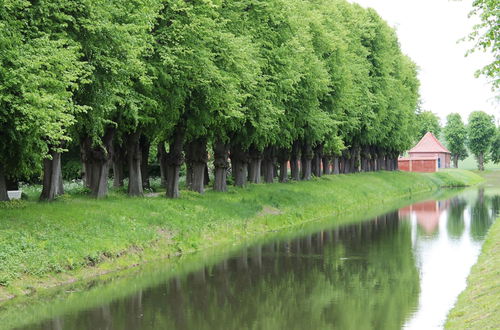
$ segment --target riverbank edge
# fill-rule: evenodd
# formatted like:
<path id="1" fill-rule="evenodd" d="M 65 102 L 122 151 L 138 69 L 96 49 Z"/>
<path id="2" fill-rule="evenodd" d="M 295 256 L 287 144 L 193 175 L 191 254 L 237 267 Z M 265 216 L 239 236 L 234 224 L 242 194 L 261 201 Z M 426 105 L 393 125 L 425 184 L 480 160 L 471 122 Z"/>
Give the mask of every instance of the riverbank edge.
<path id="1" fill-rule="evenodd" d="M 0 286 L 0 304 L 15 297 L 28 295 L 55 287 L 89 279 L 108 274 L 127 270 L 152 261 L 190 254 L 219 246 L 237 246 L 250 239 L 266 235 L 271 232 L 275 232 L 301 226 L 327 217 L 331 218 L 336 217 L 332 224 L 339 225 L 349 223 L 339 216 L 348 213 L 362 212 L 372 206 L 380 204 L 384 204 L 413 196 L 429 194 L 445 187 L 465 187 L 474 185 L 484 181 L 480 177 L 468 171 L 458 170 L 452 170 L 429 174 L 394 172 L 382 172 L 393 179 L 400 175 L 410 178 L 412 183 L 401 185 L 397 183 L 393 188 L 399 193 L 390 195 L 367 193 L 362 196 L 353 195 L 350 201 L 349 207 L 340 207 L 334 203 L 328 208 L 322 208 L 320 213 L 316 212 L 314 202 L 307 206 L 307 210 L 298 216 L 294 215 L 293 211 L 281 212 L 275 212 L 271 209 L 267 214 L 260 214 L 248 219 L 244 232 L 237 226 L 231 227 L 231 224 L 223 224 L 222 228 L 212 229 L 206 235 L 211 240 L 206 240 L 203 244 L 192 249 L 184 249 L 180 253 L 170 239 L 152 242 L 150 246 L 140 249 L 133 247 L 121 253 L 119 257 L 108 258 L 94 265 L 75 270 L 52 274 L 42 277 L 24 276 L 14 281 L 7 287 Z M 343 185 L 349 185 L 351 181 L 349 177 L 358 179 L 362 176 L 373 176 L 379 179 L 378 173 L 360 173 L 362 174 L 340 175 L 344 178 Z M 288 184 L 275 184 L 273 185 L 260 185 L 266 189 L 283 189 Z M 335 181 L 328 181 L 328 177 L 316 180 L 318 185 L 335 184 Z M 292 185 L 309 185 L 315 183 L 310 182 L 296 182 Z M 267 205 L 263 204 L 261 208 L 265 212 Z M 367 184 L 366 190 L 373 191 Z M 246 193 L 242 189 L 241 196 Z M 260 221 L 252 221 L 258 217 Z"/>
<path id="2" fill-rule="evenodd" d="M 477 262 L 473 267 L 470 274 L 467 279 L 467 287 L 459 296 L 455 305 L 448 315 L 445 329 L 496 329 L 500 324 L 500 218 L 490 227 Z"/>

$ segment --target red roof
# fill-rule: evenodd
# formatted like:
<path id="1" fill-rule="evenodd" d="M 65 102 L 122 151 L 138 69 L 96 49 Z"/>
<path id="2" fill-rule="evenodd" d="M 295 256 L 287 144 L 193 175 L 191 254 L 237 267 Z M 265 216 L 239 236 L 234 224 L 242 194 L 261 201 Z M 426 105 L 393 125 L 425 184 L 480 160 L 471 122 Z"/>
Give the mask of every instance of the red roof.
<path id="1" fill-rule="evenodd" d="M 449 153 L 451 154 L 438 140 L 431 132 L 429 132 L 425 134 L 425 135 L 417 144 L 417 145 L 410 150 L 409 153 L 427 153 L 432 152 L 445 153 Z"/>

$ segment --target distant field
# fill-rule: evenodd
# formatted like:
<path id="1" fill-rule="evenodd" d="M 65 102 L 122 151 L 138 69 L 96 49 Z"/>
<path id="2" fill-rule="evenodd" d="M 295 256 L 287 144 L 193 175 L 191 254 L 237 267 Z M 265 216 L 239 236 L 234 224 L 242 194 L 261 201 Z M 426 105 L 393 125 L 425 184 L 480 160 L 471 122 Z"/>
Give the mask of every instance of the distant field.
<path id="1" fill-rule="evenodd" d="M 476 170 L 477 168 L 477 163 L 474 157 L 473 156 L 469 156 L 468 158 L 462 161 L 459 161 L 459 169 Z M 485 165 L 485 169 L 500 169 L 500 164 L 494 164 L 490 162 L 486 164 Z"/>

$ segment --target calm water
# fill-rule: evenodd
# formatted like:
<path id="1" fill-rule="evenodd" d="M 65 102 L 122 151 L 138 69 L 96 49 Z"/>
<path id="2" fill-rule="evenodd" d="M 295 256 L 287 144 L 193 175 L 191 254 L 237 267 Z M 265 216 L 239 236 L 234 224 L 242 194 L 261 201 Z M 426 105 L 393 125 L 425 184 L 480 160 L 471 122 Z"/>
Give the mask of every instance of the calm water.
<path id="1" fill-rule="evenodd" d="M 185 272 L 178 276 L 152 277 L 151 284 L 143 285 L 148 280 L 146 275 L 140 275 L 125 282 L 112 283 L 92 289 L 94 294 L 59 298 L 59 303 L 49 303 L 20 317 L 31 324 L 25 328 L 36 329 L 333 329 L 427 329 L 440 328 L 460 292 L 465 288 L 466 278 L 477 258 L 485 235 L 500 207 L 500 196 L 480 190 L 466 192 L 450 200 L 421 202 L 380 216 L 360 224 L 324 230 L 290 239 L 279 239 L 273 242 L 249 247 L 224 260 L 199 265 L 195 271 Z"/>

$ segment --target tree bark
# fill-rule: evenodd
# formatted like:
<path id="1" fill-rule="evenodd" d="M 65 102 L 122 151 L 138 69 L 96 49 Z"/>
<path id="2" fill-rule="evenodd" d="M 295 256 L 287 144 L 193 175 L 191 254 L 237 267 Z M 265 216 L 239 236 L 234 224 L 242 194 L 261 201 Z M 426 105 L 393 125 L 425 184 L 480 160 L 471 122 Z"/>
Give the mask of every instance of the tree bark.
<path id="1" fill-rule="evenodd" d="M 62 183 L 61 155 L 61 154 L 54 151 L 50 151 L 50 155 L 52 159 L 44 159 L 43 174 L 43 185 L 42 192 L 40 198 L 41 201 L 52 201 L 58 196 L 64 194 L 64 191 Z"/>
<path id="2" fill-rule="evenodd" d="M 379 171 L 381 171 L 386 170 L 385 163 L 385 156 L 381 154 L 379 154 L 377 167 Z"/>
<path id="3" fill-rule="evenodd" d="M 190 190 L 195 191 L 201 194 L 204 193 L 205 175 L 205 169 L 208 158 L 207 151 L 207 138 L 198 138 L 186 144 L 186 163 L 189 170 L 187 175 L 189 176 L 189 183 L 187 187 Z"/>
<path id="4" fill-rule="evenodd" d="M 385 167 L 387 171 L 392 171 L 392 163 L 390 159 L 391 158 L 388 154 L 385 159 L 386 159 L 385 162 Z"/>
<path id="5" fill-rule="evenodd" d="M 112 159 L 113 161 L 113 180 L 114 178 L 113 185 L 115 187 L 123 187 L 124 183 L 123 183 L 125 175 L 124 168 L 126 161 L 126 155 L 125 148 L 119 143 L 115 141 L 114 144 L 114 151 Z"/>
<path id="6" fill-rule="evenodd" d="M 87 153 L 91 143 L 90 138 L 87 136 L 80 140 L 80 156 L 82 164 L 82 180 L 83 184 L 85 187 L 90 188 L 90 161 L 87 156 L 88 156 Z"/>
<path id="7" fill-rule="evenodd" d="M 207 186 L 210 184 L 210 177 L 208 163 L 206 163 L 205 165 L 204 174 L 205 172 L 204 177 L 204 185 Z"/>
<path id="8" fill-rule="evenodd" d="M 294 141 L 292 148 L 290 160 L 291 174 L 291 179 L 297 181 L 301 180 L 300 179 L 300 170 L 299 161 L 301 157 L 301 151 L 300 142 L 298 141 Z"/>
<path id="9" fill-rule="evenodd" d="M 227 190 L 227 170 L 229 165 L 228 161 L 229 153 L 229 145 L 219 140 L 216 140 L 213 147 L 214 153 L 214 162 L 215 172 L 214 191 L 224 192 L 228 191 Z"/>
<path id="10" fill-rule="evenodd" d="M 484 155 L 485 154 L 481 153 L 478 156 L 478 167 L 479 171 L 484 171 Z"/>
<path id="11" fill-rule="evenodd" d="M 0 165 L 0 201 L 9 201 L 8 193 L 7 189 L 6 176 L 2 165 Z"/>
<path id="12" fill-rule="evenodd" d="M 234 185 L 240 187 L 245 186 L 247 182 L 248 172 L 248 153 L 243 150 L 240 145 L 232 145 L 230 155 L 232 166 L 232 173 L 234 181 Z"/>
<path id="13" fill-rule="evenodd" d="M 322 158 L 322 160 L 323 174 L 328 175 L 332 174 L 331 173 L 331 156 L 327 155 L 324 155 Z"/>
<path id="14" fill-rule="evenodd" d="M 274 183 L 275 157 L 275 148 L 271 146 L 264 148 L 263 159 L 263 170 L 264 182 L 267 183 Z"/>
<path id="15" fill-rule="evenodd" d="M 454 157 L 453 158 L 454 168 L 458 168 L 459 156 L 460 155 L 456 154 L 452 156 Z"/>
<path id="16" fill-rule="evenodd" d="M 180 167 L 183 162 L 183 157 L 182 153 L 184 141 L 185 133 L 185 129 L 181 119 L 181 123 L 177 124 L 174 130 L 173 137 L 172 135 L 169 151 L 166 155 L 165 159 L 166 161 L 166 175 L 167 187 L 166 196 L 169 198 L 180 198 L 179 185 L 179 181 Z"/>
<path id="17" fill-rule="evenodd" d="M 339 166 L 339 157 L 335 156 L 333 160 L 333 174 L 338 175 L 340 173 Z"/>
<path id="18" fill-rule="evenodd" d="M 128 189 L 128 196 L 143 196 L 143 183 L 141 169 L 141 163 L 142 157 L 141 153 L 140 138 L 141 133 L 137 130 L 126 137 L 126 143 L 128 163 L 129 180 Z"/>
<path id="19" fill-rule="evenodd" d="M 104 135 L 101 140 L 101 145 L 93 146 L 90 137 L 84 138 L 85 158 L 87 163 L 88 171 L 85 175 L 91 191 L 91 195 L 96 198 L 102 198 L 106 196 L 108 191 L 108 185 L 109 167 L 113 153 L 112 142 L 116 129 L 113 127 L 108 127 L 106 130 Z"/>
<path id="20" fill-rule="evenodd" d="M 352 166 L 351 152 L 349 151 L 347 151 L 345 157 L 343 158 L 344 168 L 344 173 L 347 174 L 351 173 L 351 164 Z"/>
<path id="21" fill-rule="evenodd" d="M 311 179 L 312 175 L 312 160 L 314 157 L 314 153 L 310 144 L 306 142 L 303 143 L 302 150 L 301 164 L 302 172 L 302 180 L 307 181 Z"/>
<path id="22" fill-rule="evenodd" d="M 249 181 L 252 183 L 260 183 L 261 179 L 261 167 L 262 155 L 260 151 L 253 147 L 251 147 L 249 151 L 250 156 L 249 173 Z"/>
<path id="23" fill-rule="evenodd" d="M 360 171 L 361 160 L 360 149 L 359 147 L 356 147 L 352 149 L 351 154 L 351 161 L 352 167 L 351 169 L 352 173 L 359 173 Z"/>
<path id="24" fill-rule="evenodd" d="M 370 149 L 370 156 L 369 154 L 370 159 L 369 161 L 370 171 L 377 171 L 376 164 L 376 157 L 377 157 L 375 152 L 374 151 L 372 146 Z"/>
<path id="25" fill-rule="evenodd" d="M 317 145 L 314 149 L 314 153 L 312 161 L 312 174 L 313 174 L 317 177 L 321 177 L 322 175 L 322 171 L 321 166 L 322 162 L 321 162 L 323 155 L 323 146 L 321 145 Z"/>
<path id="26" fill-rule="evenodd" d="M 368 147 L 364 147 L 362 148 L 361 149 L 360 157 L 361 161 L 361 171 L 365 172 L 369 172 L 370 170 L 370 158 L 369 149 Z"/>
<path id="27" fill-rule="evenodd" d="M 140 169 L 141 171 L 142 185 L 143 189 L 148 189 L 152 186 L 150 186 L 149 165 L 149 160 L 150 150 L 151 144 L 149 138 L 143 134 L 140 138 L 139 145 L 140 143 L 141 155 L 141 165 Z"/>
<path id="28" fill-rule="evenodd" d="M 278 151 L 278 155 L 279 171 L 279 182 L 284 183 L 288 181 L 288 165 L 290 157 L 290 152 L 289 150 L 284 148 L 280 148 Z"/>
<path id="29" fill-rule="evenodd" d="M 165 141 L 161 141 L 163 142 L 158 143 L 158 161 L 160 166 L 161 182 L 161 186 L 166 188 L 167 186 L 167 178 L 166 180 L 167 174 L 167 153 L 165 147 Z"/>

